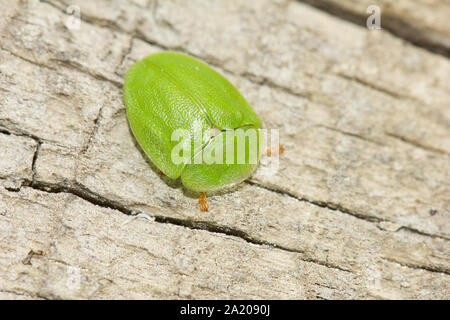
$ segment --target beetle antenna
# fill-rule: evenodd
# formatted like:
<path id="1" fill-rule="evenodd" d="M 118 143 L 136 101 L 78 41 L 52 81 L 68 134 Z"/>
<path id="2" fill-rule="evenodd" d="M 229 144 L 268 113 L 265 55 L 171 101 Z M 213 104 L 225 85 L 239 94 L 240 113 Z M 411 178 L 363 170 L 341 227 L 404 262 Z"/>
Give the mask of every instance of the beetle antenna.
<path id="1" fill-rule="evenodd" d="M 284 153 L 285 149 L 282 145 L 280 145 L 278 150 L 275 151 L 271 149 L 269 149 L 266 151 L 266 155 L 269 156 L 277 154 L 282 155 Z"/>

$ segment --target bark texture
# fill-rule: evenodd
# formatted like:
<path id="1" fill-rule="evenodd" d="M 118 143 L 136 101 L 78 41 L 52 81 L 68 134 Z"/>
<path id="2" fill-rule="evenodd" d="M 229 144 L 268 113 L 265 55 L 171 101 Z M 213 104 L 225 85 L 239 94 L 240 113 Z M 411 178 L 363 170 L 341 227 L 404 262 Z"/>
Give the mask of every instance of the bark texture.
<path id="1" fill-rule="evenodd" d="M 149 0 L 88 1 L 18 1 L 0 0 L 0 171 L 0 298 L 24 299 L 81 298 L 204 298 L 371 299 L 375 298 L 450 299 L 450 60 L 382 30 L 371 30 L 298 1 L 280 0 L 153 1 Z M 276 175 L 261 166 L 252 178 L 233 191 L 209 197 L 210 213 L 200 212 L 195 195 L 185 192 L 178 181 L 169 181 L 149 164 L 130 133 L 122 100 L 122 82 L 129 67 L 140 58 L 162 50 L 179 50 L 206 61 L 239 88 L 268 128 L 278 128 L 285 150 Z M 440 37 L 439 44 L 449 43 L 445 21 L 429 25 Z M 431 21 L 438 21 L 442 11 L 433 9 L 420 11 Z M 73 11 L 81 8 L 81 21 L 77 29 Z M 408 1 L 410 7 L 427 6 L 427 1 Z M 34 254 L 29 250 L 43 250 L 45 255 Z M 353 1 L 338 1 L 342 8 Z"/>

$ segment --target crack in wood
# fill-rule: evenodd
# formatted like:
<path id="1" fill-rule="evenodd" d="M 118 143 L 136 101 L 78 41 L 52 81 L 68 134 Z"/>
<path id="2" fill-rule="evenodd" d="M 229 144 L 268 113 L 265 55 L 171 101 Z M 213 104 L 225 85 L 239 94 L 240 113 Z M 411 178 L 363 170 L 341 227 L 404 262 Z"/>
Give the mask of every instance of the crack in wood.
<path id="1" fill-rule="evenodd" d="M 244 231 L 234 228 L 220 225 L 207 221 L 203 221 L 183 219 L 158 215 L 150 215 L 146 214 L 158 223 L 165 223 L 179 226 L 194 230 L 200 230 L 218 234 L 221 234 L 241 239 L 248 243 L 260 246 L 265 246 L 294 253 L 304 254 L 303 251 L 290 248 L 266 241 L 254 238 Z M 101 207 L 116 210 L 126 215 L 135 216 L 141 213 L 126 207 L 118 202 L 104 197 L 90 190 L 84 186 L 78 183 L 72 183 L 65 185 L 53 184 L 40 181 L 31 181 L 30 183 L 22 185 L 25 187 L 30 187 L 33 189 L 49 193 L 65 193 L 74 195 L 88 202 Z M 300 257 L 300 260 L 320 265 L 329 268 L 352 273 L 352 271 L 337 265 L 307 257 Z"/>
<path id="2" fill-rule="evenodd" d="M 342 73 L 338 72 L 340 73 L 334 73 L 335 76 L 342 78 L 349 81 L 357 83 L 365 87 L 369 88 L 382 94 L 390 96 L 391 98 L 403 100 L 413 100 L 414 102 L 418 98 L 406 96 L 383 87 L 375 84 L 356 76 L 350 76 L 346 74 Z"/>
<path id="3" fill-rule="evenodd" d="M 371 139 L 368 138 L 359 134 L 354 133 L 350 132 L 324 125 L 318 124 L 315 126 L 319 127 L 335 132 L 358 139 L 362 141 L 371 143 L 381 147 L 386 147 L 386 145 L 378 141 Z"/>
<path id="4" fill-rule="evenodd" d="M 292 193 L 282 189 L 271 186 L 264 185 L 260 183 L 250 179 L 245 181 L 245 183 L 252 185 L 274 192 L 287 196 L 294 199 L 334 211 L 337 211 L 371 223 L 377 223 L 382 222 L 395 223 L 392 221 L 375 216 L 364 215 L 359 213 L 357 213 L 338 204 L 317 200 L 312 200 L 300 197 Z M 402 225 L 394 232 L 398 232 L 401 230 L 405 230 L 417 234 L 433 238 L 437 238 L 445 240 L 450 240 L 450 237 L 446 237 L 446 236 L 427 233 L 411 227 Z"/>
<path id="5" fill-rule="evenodd" d="M 32 181 L 34 181 L 36 176 L 36 166 L 37 160 L 42 143 L 42 141 L 40 140 L 38 140 L 37 143 L 33 157 L 32 162 L 31 168 L 32 172 Z"/>
<path id="6" fill-rule="evenodd" d="M 406 41 L 414 45 L 422 48 L 428 51 L 442 55 L 445 57 L 450 57 L 450 47 L 449 47 L 430 38 L 423 34 L 423 30 L 406 20 L 391 14 L 383 14 L 383 21 L 382 25 L 384 30 L 386 30 L 393 35 Z M 333 16 L 353 23 L 361 27 L 365 26 L 368 15 L 364 13 L 360 14 L 330 1 L 318 0 L 296 0 L 302 3 L 309 5 L 325 12 Z"/>
<path id="7" fill-rule="evenodd" d="M 420 149 L 432 152 L 441 154 L 445 156 L 450 156 L 450 153 L 444 150 L 425 145 L 418 141 L 398 134 L 386 131 L 385 134 L 402 142 L 413 146 Z"/>
<path id="8" fill-rule="evenodd" d="M 442 268 L 430 266 L 426 266 L 413 264 L 408 263 L 400 262 L 394 259 L 390 258 L 383 257 L 382 259 L 386 261 L 394 263 L 404 267 L 426 271 L 435 273 L 439 273 L 447 275 L 450 275 L 450 271 L 446 270 Z"/>
<path id="9" fill-rule="evenodd" d="M 69 60 L 51 59 L 50 60 L 62 65 L 88 75 L 98 80 L 105 81 L 106 81 L 112 84 L 120 89 L 123 87 L 123 83 L 109 78 L 99 73 L 95 73 L 90 70 L 88 70 L 84 68 L 80 65 L 79 64 Z"/>
<path id="10" fill-rule="evenodd" d="M 93 121 L 93 127 L 92 131 L 89 136 L 86 143 L 82 148 L 80 154 L 82 155 L 86 153 L 89 148 L 92 141 L 98 130 L 99 125 L 98 122 L 101 116 L 103 111 L 104 105 L 102 105 L 99 109 L 99 110 L 94 120 Z"/>
<path id="11" fill-rule="evenodd" d="M 19 296 L 24 296 L 30 298 L 36 298 L 46 300 L 50 300 L 50 298 L 46 296 L 44 296 L 40 294 L 35 294 L 28 291 L 22 290 L 14 290 L 4 289 L 0 289 L 0 292 L 11 294 Z"/>
<path id="12" fill-rule="evenodd" d="M 377 222 L 387 221 L 387 220 L 374 216 L 365 215 L 351 211 L 351 210 L 334 203 L 317 200 L 312 200 L 300 197 L 288 191 L 284 190 L 280 188 L 276 188 L 272 186 L 268 186 L 260 183 L 253 180 L 247 180 L 246 183 L 277 193 L 284 195 L 302 202 L 310 203 L 311 204 L 320 207 L 350 215 L 356 218 L 373 223 L 373 222 Z"/>

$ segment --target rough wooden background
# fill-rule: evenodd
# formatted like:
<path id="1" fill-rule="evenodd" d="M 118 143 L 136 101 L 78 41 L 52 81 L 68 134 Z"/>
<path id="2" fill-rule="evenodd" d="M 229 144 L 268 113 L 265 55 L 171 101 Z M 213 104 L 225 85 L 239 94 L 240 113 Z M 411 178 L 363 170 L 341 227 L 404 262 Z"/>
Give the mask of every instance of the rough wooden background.
<path id="1" fill-rule="evenodd" d="M 24 1 L 0 0 L 0 298 L 309 298 L 314 299 L 391 298 L 450 299 L 450 81 L 448 1 L 369 1 L 382 7 L 382 20 L 387 30 L 369 30 L 354 17 L 366 17 L 365 6 L 354 1 L 317 1 L 320 10 L 302 2 L 285 0 L 210 0 Z M 280 169 L 275 176 L 260 168 L 252 179 L 233 192 L 210 197 L 210 213 L 200 213 L 196 198 L 182 190 L 179 182 L 169 182 L 152 169 L 132 138 L 126 121 L 122 96 L 122 80 L 131 63 L 152 53 L 169 49 L 185 52 L 202 59 L 224 74 L 240 89 L 269 128 L 279 128 L 286 152 L 280 159 Z M 70 28 L 72 21 L 66 10 L 71 4 L 81 7 L 80 29 Z M 23 262 L 30 250 L 44 250 L 45 256 L 33 256 L 29 265 Z M 412 37 L 414 28 L 421 30 L 420 39 Z"/>

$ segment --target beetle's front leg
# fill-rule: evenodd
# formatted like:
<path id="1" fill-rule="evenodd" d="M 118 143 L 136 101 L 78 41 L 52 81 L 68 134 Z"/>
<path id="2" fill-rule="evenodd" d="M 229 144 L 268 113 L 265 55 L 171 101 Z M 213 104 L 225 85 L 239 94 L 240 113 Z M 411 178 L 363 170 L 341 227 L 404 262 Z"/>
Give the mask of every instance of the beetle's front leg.
<path id="1" fill-rule="evenodd" d="M 203 212 L 207 212 L 209 208 L 206 197 L 206 193 L 204 192 L 203 191 L 200 195 L 198 202 L 200 205 L 200 210 Z"/>

